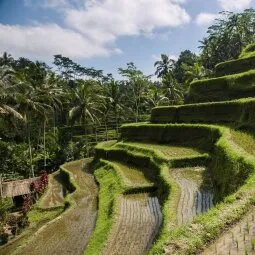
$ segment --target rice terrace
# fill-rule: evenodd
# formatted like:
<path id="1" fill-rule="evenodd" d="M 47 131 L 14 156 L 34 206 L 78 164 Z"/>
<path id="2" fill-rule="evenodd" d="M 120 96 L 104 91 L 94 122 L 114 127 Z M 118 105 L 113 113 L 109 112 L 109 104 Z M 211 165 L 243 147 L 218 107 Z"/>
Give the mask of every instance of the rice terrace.
<path id="1" fill-rule="evenodd" d="M 255 255 L 255 0 L 209 0 L 204 9 L 203 0 L 178 1 L 174 0 L 60 0 L 25 1 L 3 0 L 0 4 L 0 103 L 0 255 L 159 255 L 163 254 L 180 255 L 200 254 L 205 255 Z M 175 52 L 178 56 L 162 54 L 158 57 L 152 54 L 152 69 L 148 69 L 148 54 L 164 51 Z M 126 62 L 133 58 L 147 71 L 139 70 L 134 62 Z M 201 38 L 201 31 L 204 36 L 199 42 L 199 51 L 193 41 Z M 86 66 L 91 62 L 105 70 Z M 127 65 L 116 70 L 116 64 L 123 62 Z M 14 15 L 6 17 L 9 9 Z"/>

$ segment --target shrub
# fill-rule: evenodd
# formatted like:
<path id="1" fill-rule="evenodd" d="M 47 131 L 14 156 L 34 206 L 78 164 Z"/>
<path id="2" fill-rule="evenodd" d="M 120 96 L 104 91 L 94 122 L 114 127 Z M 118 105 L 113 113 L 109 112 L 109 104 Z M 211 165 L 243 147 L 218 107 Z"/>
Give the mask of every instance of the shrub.
<path id="1" fill-rule="evenodd" d="M 8 213 L 11 209 L 13 205 L 13 203 L 11 198 L 0 198 L 0 221 L 4 222 L 3 221 L 5 220 Z"/>

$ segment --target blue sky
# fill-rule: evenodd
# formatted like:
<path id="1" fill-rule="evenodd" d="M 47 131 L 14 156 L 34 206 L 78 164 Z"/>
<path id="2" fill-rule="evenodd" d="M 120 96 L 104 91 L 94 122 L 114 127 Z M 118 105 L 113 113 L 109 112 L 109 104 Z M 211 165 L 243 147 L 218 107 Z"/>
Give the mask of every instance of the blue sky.
<path id="1" fill-rule="evenodd" d="M 161 53 L 165 53 L 176 58 L 182 50 L 189 49 L 194 52 L 198 52 L 199 40 L 203 38 L 207 28 L 217 16 L 219 11 L 226 10 L 237 12 L 250 7 L 255 7 L 255 0 L 0 0 L 0 53 L 6 51 L 16 57 L 24 56 L 33 59 L 43 60 L 51 64 L 54 54 L 61 54 L 70 58 L 85 66 L 91 66 L 103 70 L 107 73 L 117 74 L 117 68 L 125 66 L 127 62 L 132 61 L 148 75 L 154 72 L 153 64 L 159 57 Z"/>

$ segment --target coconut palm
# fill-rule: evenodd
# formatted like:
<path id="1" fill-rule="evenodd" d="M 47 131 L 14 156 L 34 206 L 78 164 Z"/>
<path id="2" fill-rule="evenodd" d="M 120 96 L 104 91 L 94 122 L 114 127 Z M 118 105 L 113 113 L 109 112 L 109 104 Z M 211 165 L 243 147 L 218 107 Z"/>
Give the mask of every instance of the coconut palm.
<path id="1" fill-rule="evenodd" d="M 161 54 L 161 60 L 155 62 L 154 66 L 157 68 L 155 74 L 159 78 L 163 77 L 164 76 L 171 70 L 172 70 L 175 64 L 175 62 L 174 60 L 169 58 L 170 57 L 164 54 Z"/>
<path id="2" fill-rule="evenodd" d="M 122 93 L 120 89 L 120 84 L 112 79 L 107 83 L 103 84 L 103 98 L 104 96 L 103 105 L 103 110 L 105 118 L 105 123 L 106 125 L 107 119 L 111 113 L 113 113 L 116 126 L 117 135 L 118 137 L 118 129 L 119 123 L 120 113 L 123 109 L 123 105 L 122 103 L 123 97 Z"/>
<path id="3" fill-rule="evenodd" d="M 0 116 L 2 115 L 7 116 L 5 115 L 10 115 L 20 120 L 24 120 L 21 114 L 14 108 L 10 105 L 10 102 L 13 102 L 14 98 L 13 99 L 14 94 L 18 91 L 19 87 L 19 84 L 15 84 L 15 73 L 13 69 L 7 66 L 2 66 L 0 69 Z"/>
<path id="4" fill-rule="evenodd" d="M 84 126 L 85 144 L 87 151 L 88 149 L 88 144 L 87 135 L 89 122 L 95 123 L 100 121 L 99 120 L 97 116 L 100 112 L 101 114 L 100 108 L 102 99 L 99 92 L 100 91 L 100 87 L 96 81 L 90 80 L 85 81 L 83 80 L 79 80 L 76 88 L 73 92 L 73 97 L 74 105 L 69 112 L 69 116 L 72 122 L 79 120 Z"/>
<path id="5" fill-rule="evenodd" d="M 172 104 L 177 104 L 183 100 L 183 90 L 174 78 L 172 73 L 171 72 L 164 76 L 164 77 L 162 81 L 164 94 L 168 99 L 169 100 L 169 104 L 174 105 Z"/>
<path id="6" fill-rule="evenodd" d="M 196 62 L 193 66 L 184 65 L 184 70 L 186 70 L 185 75 L 185 82 L 188 84 L 190 84 L 192 81 L 199 80 L 206 77 L 209 74 L 203 66 Z"/>

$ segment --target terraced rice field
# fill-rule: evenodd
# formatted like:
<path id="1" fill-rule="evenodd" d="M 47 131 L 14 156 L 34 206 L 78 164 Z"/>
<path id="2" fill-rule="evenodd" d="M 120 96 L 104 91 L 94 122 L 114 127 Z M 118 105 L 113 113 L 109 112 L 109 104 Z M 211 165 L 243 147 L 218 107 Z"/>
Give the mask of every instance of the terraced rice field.
<path id="1" fill-rule="evenodd" d="M 67 211 L 65 213 L 42 228 L 32 237 L 26 245 L 20 247 L 14 254 L 39 255 L 48 255 L 59 254 L 63 255 L 78 254 L 76 255 L 82 254 L 88 242 L 95 225 L 97 214 L 97 187 L 93 176 L 82 170 L 82 167 L 87 164 L 89 160 L 70 163 L 65 166 L 68 170 L 72 172 L 76 181 L 80 188 L 73 196 L 76 204 Z"/>
<path id="2" fill-rule="evenodd" d="M 111 234 L 106 247 L 103 252 L 103 254 L 108 255 L 123 255 L 127 254 L 138 255 L 144 254 L 148 250 L 152 243 L 156 235 L 159 230 L 162 220 L 162 216 L 160 210 L 160 206 L 157 198 L 148 194 L 139 194 L 135 195 L 129 195 L 123 196 L 120 200 L 120 212 L 116 223 L 113 227 Z"/>
<path id="3" fill-rule="evenodd" d="M 179 184 L 181 192 L 177 210 L 177 217 L 178 225 L 180 225 L 191 222 L 195 216 L 207 212 L 213 205 L 213 192 L 212 188 L 209 183 L 204 181 L 204 177 L 206 169 L 201 167 L 193 167 L 195 168 L 171 169 L 171 171 L 176 181 Z"/>
<path id="4" fill-rule="evenodd" d="M 173 157 L 180 158 L 186 156 L 192 157 L 193 156 L 201 156 L 201 152 L 196 149 L 189 147 L 178 146 L 157 144 L 139 143 L 130 142 L 126 143 L 125 141 L 125 144 L 130 145 L 138 146 L 142 148 L 148 149 L 152 148 L 157 151 L 162 155 L 163 155 L 168 158 L 175 158 Z"/>
<path id="5" fill-rule="evenodd" d="M 246 255 L 255 254 L 255 208 L 253 208 L 241 221 L 231 228 L 212 244 L 206 249 L 201 253 L 204 255 L 223 255 L 227 254 L 236 255 Z"/>
<path id="6" fill-rule="evenodd" d="M 64 197 L 65 197 L 68 191 L 62 183 L 60 175 L 58 173 L 56 174 L 50 175 L 49 179 L 49 183 L 48 188 L 45 194 L 42 198 L 39 206 L 46 209 L 49 208 L 64 206 L 65 200 L 64 202 Z"/>
<path id="7" fill-rule="evenodd" d="M 147 187 L 151 187 L 155 185 L 153 183 L 151 180 L 155 177 L 149 172 L 152 172 L 148 169 L 143 169 L 143 171 L 138 169 L 134 167 L 131 167 L 125 164 L 114 161 L 112 161 L 113 164 L 118 167 L 116 169 L 119 173 L 120 174 L 125 186 L 129 188 Z"/>

